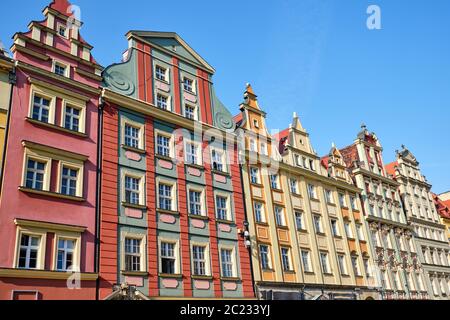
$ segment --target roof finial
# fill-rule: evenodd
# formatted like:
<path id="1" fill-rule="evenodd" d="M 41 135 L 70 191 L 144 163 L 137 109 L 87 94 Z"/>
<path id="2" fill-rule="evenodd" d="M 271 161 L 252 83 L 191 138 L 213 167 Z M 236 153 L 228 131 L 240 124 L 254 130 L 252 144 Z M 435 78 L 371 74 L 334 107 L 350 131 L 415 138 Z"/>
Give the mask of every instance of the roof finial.
<path id="1" fill-rule="evenodd" d="M 294 119 L 298 119 L 298 116 L 297 112 L 293 112 L 293 117 Z"/>
<path id="2" fill-rule="evenodd" d="M 401 146 L 403 150 L 406 150 L 406 147 L 403 143 Z"/>
<path id="3" fill-rule="evenodd" d="M 332 144 L 332 148 L 336 148 L 336 145 L 333 141 Z"/>
<path id="4" fill-rule="evenodd" d="M 362 129 L 365 130 L 367 129 L 367 127 L 365 123 L 362 123 L 361 126 Z"/>

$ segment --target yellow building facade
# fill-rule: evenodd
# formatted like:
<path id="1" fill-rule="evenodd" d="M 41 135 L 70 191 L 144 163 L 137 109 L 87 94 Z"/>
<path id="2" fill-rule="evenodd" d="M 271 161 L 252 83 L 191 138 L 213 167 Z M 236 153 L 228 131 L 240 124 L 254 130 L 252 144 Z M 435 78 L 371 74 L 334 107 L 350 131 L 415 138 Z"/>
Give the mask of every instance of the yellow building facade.
<path id="1" fill-rule="evenodd" d="M 9 106 L 10 104 L 12 83 L 13 81 L 13 74 L 14 64 L 13 60 L 9 58 L 5 52 L 0 48 L 0 164 L 1 168 L 3 164 L 2 162 L 3 156 L 5 139 L 7 122 Z"/>
<path id="2" fill-rule="evenodd" d="M 290 128 L 272 136 L 266 126 L 266 114 L 261 109 L 252 88 L 249 84 L 245 93 L 240 115 L 236 117 L 242 139 L 241 157 L 243 161 L 242 170 L 246 209 L 251 237 L 252 262 L 254 278 L 258 297 L 265 299 L 378 299 L 377 290 L 373 290 L 375 278 L 371 275 L 372 261 L 367 243 L 368 235 L 365 228 L 359 195 L 360 191 L 353 183 L 345 168 L 342 157 L 337 149 L 333 147 L 328 156 L 322 159 L 313 151 L 308 132 L 303 128 L 299 118 L 295 114 Z"/>

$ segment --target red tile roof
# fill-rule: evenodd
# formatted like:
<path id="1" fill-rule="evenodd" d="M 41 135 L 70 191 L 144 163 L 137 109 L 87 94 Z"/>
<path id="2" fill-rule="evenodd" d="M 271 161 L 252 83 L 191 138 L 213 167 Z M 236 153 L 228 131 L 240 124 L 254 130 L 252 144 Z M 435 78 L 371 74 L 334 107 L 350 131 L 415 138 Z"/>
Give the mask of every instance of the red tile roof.
<path id="1" fill-rule="evenodd" d="M 398 165 L 398 161 L 396 161 L 391 163 L 390 163 L 385 166 L 385 169 L 388 175 L 396 176 L 395 175 L 395 167 L 399 166 Z"/>
<path id="2" fill-rule="evenodd" d="M 321 162 L 322 166 L 326 169 L 328 169 L 329 157 L 330 156 L 325 156 L 321 158 Z"/>
<path id="3" fill-rule="evenodd" d="M 343 160 L 348 168 L 352 168 L 353 166 L 353 162 L 355 161 L 359 161 L 359 157 L 358 152 L 356 145 L 351 145 L 340 150 L 341 155 L 342 153 Z"/>
<path id="4" fill-rule="evenodd" d="M 289 134 L 290 128 L 286 129 L 273 136 L 273 139 L 277 140 L 279 142 L 278 149 L 281 154 L 283 154 L 286 144 L 287 140 L 288 141 Z"/>
<path id="5" fill-rule="evenodd" d="M 243 113 L 238 113 L 240 114 L 235 115 L 233 118 L 235 122 L 236 124 L 237 122 L 237 124 L 243 120 Z"/>
<path id="6" fill-rule="evenodd" d="M 70 10 L 69 12 L 69 7 L 72 5 L 66 0 L 53 0 L 51 4 L 49 5 L 51 9 L 53 9 L 67 16 L 69 16 Z"/>
<path id="7" fill-rule="evenodd" d="M 435 194 L 433 194 L 434 201 L 436 205 L 438 212 L 443 218 L 450 219 L 450 200 L 444 202 Z"/>

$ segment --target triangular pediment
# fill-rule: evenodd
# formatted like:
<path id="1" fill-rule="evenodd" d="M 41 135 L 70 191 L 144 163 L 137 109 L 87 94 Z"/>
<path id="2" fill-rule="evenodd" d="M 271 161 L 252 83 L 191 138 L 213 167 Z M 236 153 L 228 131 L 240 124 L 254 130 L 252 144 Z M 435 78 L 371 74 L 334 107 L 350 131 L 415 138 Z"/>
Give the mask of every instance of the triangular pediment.
<path id="1" fill-rule="evenodd" d="M 134 36 L 139 38 L 157 48 L 163 49 L 163 50 L 172 54 L 180 57 L 194 64 L 201 66 L 207 70 L 211 73 L 215 72 L 214 68 L 209 64 L 192 48 L 177 34 L 173 32 L 164 32 L 142 31 L 130 31 L 126 37 L 130 38 Z"/>

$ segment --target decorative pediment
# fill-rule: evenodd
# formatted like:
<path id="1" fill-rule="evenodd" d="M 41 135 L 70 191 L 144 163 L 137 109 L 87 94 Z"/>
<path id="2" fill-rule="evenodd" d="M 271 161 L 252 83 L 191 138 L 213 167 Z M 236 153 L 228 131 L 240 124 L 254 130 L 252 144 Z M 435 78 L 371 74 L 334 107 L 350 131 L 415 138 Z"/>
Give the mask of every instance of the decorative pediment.
<path id="1" fill-rule="evenodd" d="M 176 55 L 192 63 L 201 66 L 212 74 L 215 72 L 214 68 L 208 63 L 177 34 L 173 32 L 164 32 L 142 31 L 131 31 L 127 34 L 127 38 L 138 37 L 148 43 L 155 47 L 162 49 L 164 51 L 170 52 L 171 54 Z"/>
<path id="2" fill-rule="evenodd" d="M 415 165 L 417 165 L 419 164 L 416 158 L 409 149 L 406 148 L 405 145 L 402 145 L 402 151 L 397 151 L 398 157 L 406 161 Z"/>

